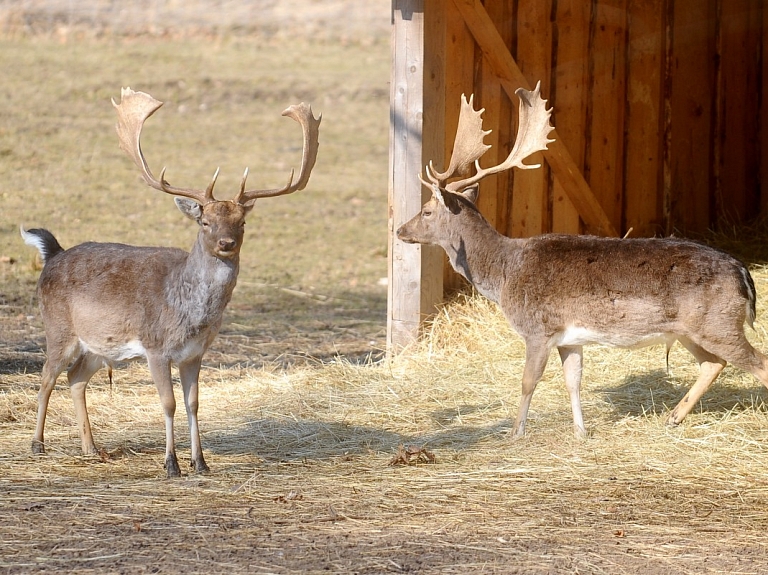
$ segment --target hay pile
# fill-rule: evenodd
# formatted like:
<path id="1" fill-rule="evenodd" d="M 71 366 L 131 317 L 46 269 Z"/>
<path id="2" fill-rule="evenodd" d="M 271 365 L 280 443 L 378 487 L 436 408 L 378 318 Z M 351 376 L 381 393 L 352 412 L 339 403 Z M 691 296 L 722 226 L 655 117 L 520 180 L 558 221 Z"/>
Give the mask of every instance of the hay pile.
<path id="1" fill-rule="evenodd" d="M 768 566 L 765 532 L 768 527 L 768 417 L 765 391 L 753 377 L 729 367 L 680 428 L 665 427 L 666 414 L 696 377 L 697 368 L 687 352 L 675 345 L 667 374 L 662 347 L 628 351 L 591 347 L 585 353 L 583 406 L 590 437 L 582 442 L 573 438 L 570 409 L 557 358 L 553 357 L 533 399 L 526 438 L 512 442 L 508 436 L 518 403 L 524 349 L 493 304 L 480 297 L 461 296 L 440 312 L 423 340 L 392 361 L 357 365 L 341 360 L 287 370 L 272 368 L 203 369 L 200 416 L 206 458 L 213 474 L 170 481 L 163 478 L 164 436 L 160 405 L 144 364 L 133 364 L 116 372 L 112 388 L 102 372 L 93 379 L 88 398 L 96 442 L 110 453 L 109 461 L 81 456 L 71 401 L 63 377 L 52 398 L 46 434 L 49 455 L 37 458 L 30 453 L 39 372 L 3 375 L 0 393 L 0 569 L 12 573 L 67 570 L 84 573 L 202 572 L 211 573 L 372 573 L 395 572 L 444 573 L 762 573 Z M 759 318 L 767 318 L 768 269 L 756 268 L 754 274 L 759 294 Z M 188 459 L 188 437 L 182 404 L 178 404 L 177 433 L 180 463 Z M 768 351 L 764 320 L 751 336 L 759 348 Z"/>

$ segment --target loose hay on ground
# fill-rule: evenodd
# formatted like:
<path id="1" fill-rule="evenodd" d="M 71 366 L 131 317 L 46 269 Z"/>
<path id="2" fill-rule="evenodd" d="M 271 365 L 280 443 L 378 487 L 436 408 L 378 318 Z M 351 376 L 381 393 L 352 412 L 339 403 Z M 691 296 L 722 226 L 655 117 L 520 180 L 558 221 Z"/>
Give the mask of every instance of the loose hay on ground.
<path id="1" fill-rule="evenodd" d="M 200 418 L 206 457 L 214 473 L 170 482 L 163 479 L 163 426 L 158 400 L 145 367 L 138 364 L 117 371 L 112 388 L 103 376 L 91 387 L 89 399 L 96 439 L 113 456 L 107 461 L 80 456 L 71 402 L 63 384 L 53 393 L 47 439 L 50 455 L 36 458 L 28 452 L 34 423 L 36 374 L 14 376 L 2 389 L 1 457 L 3 567 L 16 572 L 56 567 L 139 572 L 157 565 L 161 570 L 309 572 L 326 570 L 365 573 L 404 570 L 423 572 L 544 572 L 644 573 L 759 572 L 768 565 L 768 550 L 763 535 L 768 524 L 766 465 L 768 461 L 765 392 L 754 379 L 730 367 L 680 428 L 665 427 L 665 413 L 693 381 L 697 367 L 677 345 L 670 358 L 672 374 L 666 375 L 663 348 L 634 351 L 588 348 L 585 364 L 584 409 L 591 436 L 583 442 L 572 437 L 570 409 L 555 356 L 534 396 L 528 437 L 512 443 L 508 436 L 518 399 L 523 347 L 494 305 L 479 297 L 462 296 L 439 312 L 426 338 L 392 361 L 359 365 L 342 360 L 291 369 L 271 368 L 205 369 L 202 378 Z M 435 456 L 434 464 L 388 466 L 400 445 L 417 445 Z M 761 301 L 768 300 L 765 269 L 755 271 Z M 188 444 L 182 416 L 177 426 L 182 460 Z M 750 335 L 763 350 L 768 348 L 760 330 Z"/>

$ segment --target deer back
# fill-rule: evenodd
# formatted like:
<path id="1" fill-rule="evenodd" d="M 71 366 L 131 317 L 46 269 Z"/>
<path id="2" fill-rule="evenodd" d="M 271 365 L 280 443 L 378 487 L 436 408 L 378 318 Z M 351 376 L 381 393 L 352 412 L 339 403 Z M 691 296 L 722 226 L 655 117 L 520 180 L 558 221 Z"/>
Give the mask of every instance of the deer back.
<path id="1" fill-rule="evenodd" d="M 523 334 L 538 333 L 549 336 L 571 329 L 571 336 L 579 333 L 591 342 L 625 346 L 637 345 L 662 334 L 677 334 L 689 336 L 696 342 L 698 332 L 725 333 L 742 326 L 745 320 L 751 325 L 755 317 L 755 293 L 753 281 L 745 265 L 725 252 L 688 240 L 673 238 L 620 239 L 548 234 L 526 240 L 522 247 L 510 251 L 508 269 L 500 303 L 513 326 Z"/>

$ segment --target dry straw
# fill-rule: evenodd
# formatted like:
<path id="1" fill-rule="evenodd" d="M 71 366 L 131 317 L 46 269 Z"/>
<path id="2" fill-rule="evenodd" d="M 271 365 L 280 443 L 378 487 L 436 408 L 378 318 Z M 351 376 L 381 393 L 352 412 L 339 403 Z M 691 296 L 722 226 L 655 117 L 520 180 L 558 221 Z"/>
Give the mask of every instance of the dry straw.
<path id="1" fill-rule="evenodd" d="M 421 341 L 390 361 L 358 365 L 342 359 L 292 368 L 248 367 L 246 356 L 236 368 L 207 367 L 203 372 L 200 415 L 204 446 L 213 474 L 166 481 L 162 467 L 164 438 L 159 402 L 145 366 L 137 363 L 117 369 L 112 387 L 101 372 L 90 385 L 89 404 L 96 439 L 110 457 L 81 457 L 70 396 L 62 380 L 53 395 L 46 432 L 48 456 L 35 458 L 30 452 L 39 372 L 4 375 L 0 390 L 0 568 L 14 573 L 65 570 L 81 572 L 256 572 L 625 573 L 762 573 L 768 565 L 765 531 L 768 526 L 768 420 L 764 390 L 754 378 L 730 366 L 680 428 L 666 427 L 666 414 L 695 379 L 697 369 L 691 357 L 676 345 L 667 374 L 663 348 L 629 351 L 592 347 L 585 352 L 584 413 L 591 437 L 580 441 L 572 436 L 570 410 L 557 359 L 554 355 L 533 399 L 527 437 L 513 442 L 508 435 L 517 406 L 524 348 L 495 306 L 480 296 L 460 296 L 440 311 Z M 754 267 L 761 317 L 767 317 L 768 270 Z M 176 428 L 182 463 L 189 447 L 182 409 Z M 759 349 L 768 350 L 764 323 L 749 335 Z M 430 456 L 397 457 L 407 451 Z"/>

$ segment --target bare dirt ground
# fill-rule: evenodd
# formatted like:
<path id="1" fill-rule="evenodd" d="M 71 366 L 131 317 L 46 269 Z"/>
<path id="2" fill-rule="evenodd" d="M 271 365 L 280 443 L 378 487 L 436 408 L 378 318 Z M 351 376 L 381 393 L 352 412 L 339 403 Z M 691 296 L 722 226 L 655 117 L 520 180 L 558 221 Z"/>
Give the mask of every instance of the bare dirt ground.
<path id="1" fill-rule="evenodd" d="M 696 378 L 697 366 L 679 346 L 673 349 L 667 373 L 662 348 L 633 351 L 590 349 L 585 354 L 583 405 L 590 438 L 576 441 L 558 362 L 554 357 L 533 399 L 527 437 L 513 443 L 508 434 L 516 410 L 525 351 L 496 308 L 481 297 L 459 298 L 440 313 L 423 341 L 392 361 L 381 361 L 385 325 L 386 227 L 389 48 L 389 2 L 316 1 L 178 2 L 0 2 L 0 206 L 0 573 L 440 573 L 761 574 L 768 571 L 768 414 L 765 390 L 750 376 L 729 367 L 681 427 L 665 427 L 666 415 Z M 143 186 L 116 144 L 110 101 L 124 84 L 148 91 L 166 103 L 145 127 L 144 150 L 152 165 L 168 165 L 167 177 L 177 185 L 204 186 L 217 166 L 222 167 L 217 190 L 235 189 L 246 165 L 255 184 L 281 183 L 300 155 L 299 133 L 279 112 L 290 103 L 306 99 L 322 116 L 320 156 L 307 191 L 259 203 L 248 223 L 240 279 L 222 328 L 201 373 L 200 423 L 209 475 L 187 474 L 179 480 L 165 480 L 163 421 L 156 392 L 143 363 L 120 366 L 111 385 L 102 371 L 89 384 L 89 411 L 101 457 L 82 457 L 70 395 L 63 377 L 53 393 L 46 430 L 47 456 L 30 454 L 44 339 L 33 293 L 38 271 L 31 250 L 19 241 L 18 224 L 48 226 L 66 247 L 89 239 L 189 247 L 196 231 L 166 197 Z M 768 350 L 765 230 L 747 230 L 723 244 L 752 264 L 759 302 L 757 329 L 749 334 L 758 348 Z M 178 409 L 175 430 L 182 467 L 190 449 L 183 409 Z"/>

